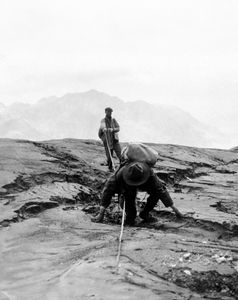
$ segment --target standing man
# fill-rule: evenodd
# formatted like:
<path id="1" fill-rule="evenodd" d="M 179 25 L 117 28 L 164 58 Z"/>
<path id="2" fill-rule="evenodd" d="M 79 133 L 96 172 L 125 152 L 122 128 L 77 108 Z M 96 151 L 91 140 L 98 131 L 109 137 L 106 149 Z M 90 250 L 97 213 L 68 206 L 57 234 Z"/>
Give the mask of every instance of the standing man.
<path id="1" fill-rule="evenodd" d="M 103 142 L 106 154 L 109 171 L 114 171 L 113 169 L 113 165 L 112 160 L 113 150 L 114 150 L 119 160 L 121 159 L 121 149 L 119 141 L 118 134 L 120 127 L 117 121 L 113 118 L 112 117 L 112 108 L 108 107 L 106 108 L 105 109 L 105 117 L 101 121 L 99 130 L 98 135 L 99 137 Z"/>

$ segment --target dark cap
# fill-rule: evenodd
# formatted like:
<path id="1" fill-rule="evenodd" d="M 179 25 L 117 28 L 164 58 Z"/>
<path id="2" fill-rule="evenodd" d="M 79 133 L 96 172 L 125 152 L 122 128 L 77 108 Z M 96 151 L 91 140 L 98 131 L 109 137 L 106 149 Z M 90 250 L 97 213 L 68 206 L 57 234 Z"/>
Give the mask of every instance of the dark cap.
<path id="1" fill-rule="evenodd" d="M 112 112 L 114 110 L 110 107 L 106 107 L 105 110 L 105 112 L 110 111 Z"/>
<path id="2" fill-rule="evenodd" d="M 150 168 L 146 163 L 138 162 L 133 162 L 129 164 L 122 168 L 122 176 L 126 184 L 133 186 L 137 186 L 141 185 L 147 181 L 150 175 Z"/>

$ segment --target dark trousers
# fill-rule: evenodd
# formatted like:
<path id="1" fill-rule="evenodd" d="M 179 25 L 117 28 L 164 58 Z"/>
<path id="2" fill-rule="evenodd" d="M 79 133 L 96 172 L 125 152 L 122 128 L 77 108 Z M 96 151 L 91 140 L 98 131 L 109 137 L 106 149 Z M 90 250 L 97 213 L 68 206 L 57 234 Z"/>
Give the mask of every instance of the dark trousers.
<path id="1" fill-rule="evenodd" d="M 143 191 L 148 193 L 149 195 L 145 206 L 143 210 L 144 213 L 147 214 L 155 207 L 159 199 L 160 200 L 161 200 L 166 207 L 173 205 L 173 202 L 168 192 L 164 186 L 155 174 L 154 175 L 153 171 L 147 182 L 142 185 L 138 187 L 134 187 L 130 186 L 124 187 L 123 196 L 124 194 L 125 200 L 125 209 L 128 221 L 129 220 L 133 220 L 135 219 L 137 214 L 136 207 L 136 198 L 137 190 Z"/>
<path id="2" fill-rule="evenodd" d="M 121 159 L 121 150 L 120 143 L 118 141 L 114 141 L 112 147 L 114 148 L 108 149 L 109 148 L 106 141 L 102 144 L 104 144 L 105 151 L 106 153 L 107 161 L 109 169 L 112 169 L 112 162 L 111 157 L 113 157 L 113 151 L 115 151 L 116 155 L 120 161 Z"/>

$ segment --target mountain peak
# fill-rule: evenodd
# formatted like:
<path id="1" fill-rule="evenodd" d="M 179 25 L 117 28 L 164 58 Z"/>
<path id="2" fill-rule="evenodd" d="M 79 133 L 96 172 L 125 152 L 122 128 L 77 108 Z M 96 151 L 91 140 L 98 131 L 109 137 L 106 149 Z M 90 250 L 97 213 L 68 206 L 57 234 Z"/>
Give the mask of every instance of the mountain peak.
<path id="1" fill-rule="evenodd" d="M 136 141 L 158 143 L 180 144 L 189 146 L 208 147 L 216 147 L 217 135 L 213 132 L 205 125 L 199 122 L 190 115 L 179 109 L 175 111 L 174 108 L 158 105 L 154 105 L 142 100 L 131 102 L 125 102 L 118 98 L 99 91 L 95 89 L 92 89 L 82 93 L 68 93 L 61 97 L 49 97 L 41 100 L 32 106 L 25 108 L 17 105 L 13 108 L 9 107 L 4 114 L 8 114 L 10 118 L 21 118 L 27 121 L 30 126 L 40 133 L 39 137 L 37 136 L 33 139 L 59 139 L 63 138 L 96 139 L 98 138 L 97 134 L 100 121 L 104 116 L 104 111 L 105 107 L 110 106 L 114 109 L 113 114 L 121 126 L 120 137 L 121 141 Z M 11 132 L 7 130 L 8 125 L 0 124 L 4 129 L 4 137 L 8 137 Z M 25 139 L 28 139 L 26 127 L 20 124 L 18 129 L 26 133 Z M 223 143 L 225 138 L 222 138 Z M 7 121 L 5 117 L 4 122 Z"/>
<path id="2" fill-rule="evenodd" d="M 101 92 L 95 89 L 91 89 L 87 91 L 86 90 L 85 94 L 93 95 L 97 94 L 95 95 L 102 94 L 106 95 L 106 93 Z"/>

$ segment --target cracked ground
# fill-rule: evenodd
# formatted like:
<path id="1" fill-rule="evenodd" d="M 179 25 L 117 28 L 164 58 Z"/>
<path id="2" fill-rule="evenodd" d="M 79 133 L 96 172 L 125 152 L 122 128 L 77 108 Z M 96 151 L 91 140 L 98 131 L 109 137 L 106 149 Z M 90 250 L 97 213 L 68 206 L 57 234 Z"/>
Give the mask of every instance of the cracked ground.
<path id="1" fill-rule="evenodd" d="M 90 218 L 97 213 L 100 195 L 106 179 L 110 176 L 105 166 L 101 165 L 105 159 L 104 148 L 100 142 L 89 140 L 75 140 L 71 139 L 37 142 L 2 139 L 0 143 L 0 184 L 0 252 L 0 299 L 146 299 L 224 299 L 237 299 L 238 291 L 238 202 L 237 198 L 238 180 L 238 153 L 234 151 L 211 149 L 204 149 L 172 145 L 151 145 L 159 153 L 159 159 L 154 169 L 160 179 L 163 180 L 176 205 L 185 216 L 179 219 L 159 202 L 152 214 L 159 220 L 152 224 L 145 224 L 138 218 L 135 227 L 124 227 L 120 260 L 118 265 L 117 259 L 122 212 L 115 197 L 107 212 L 104 223 L 100 224 L 92 223 Z M 147 196 L 143 193 L 138 193 L 137 198 L 138 211 L 144 204 Z"/>

